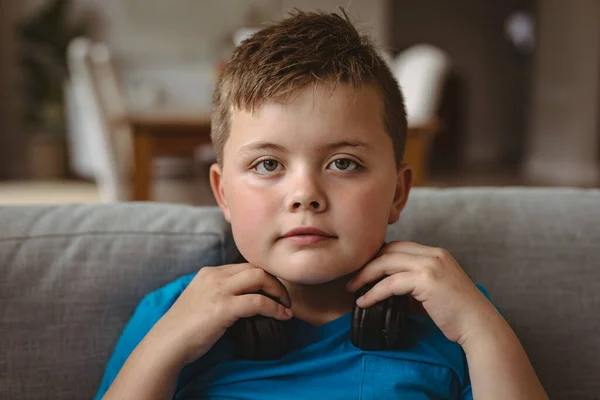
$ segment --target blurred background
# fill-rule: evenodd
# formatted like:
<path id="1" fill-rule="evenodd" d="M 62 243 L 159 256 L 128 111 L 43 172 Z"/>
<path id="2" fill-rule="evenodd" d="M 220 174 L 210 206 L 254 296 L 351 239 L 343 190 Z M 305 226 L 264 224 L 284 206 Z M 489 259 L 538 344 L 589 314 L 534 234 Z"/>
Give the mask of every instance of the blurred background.
<path id="1" fill-rule="evenodd" d="M 215 157 L 208 140 L 211 93 L 221 68 L 238 42 L 268 22 L 283 18 L 291 9 L 336 11 L 342 5 L 363 32 L 369 33 L 382 50 L 406 95 L 409 123 L 407 158 L 415 167 L 417 186 L 599 186 L 600 131 L 598 126 L 600 61 L 600 2 L 593 0 L 419 0 L 297 0 L 0 0 L 0 203 L 104 202 L 145 200 L 214 205 L 206 174 Z"/>

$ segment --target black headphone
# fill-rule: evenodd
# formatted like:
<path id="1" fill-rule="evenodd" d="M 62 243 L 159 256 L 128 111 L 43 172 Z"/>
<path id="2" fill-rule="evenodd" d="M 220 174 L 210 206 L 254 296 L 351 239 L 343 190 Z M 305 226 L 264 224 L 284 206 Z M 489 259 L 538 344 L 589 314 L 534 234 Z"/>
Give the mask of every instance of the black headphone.
<path id="1" fill-rule="evenodd" d="M 378 282 L 373 282 L 364 286 L 356 292 L 352 314 L 351 331 L 351 341 L 353 345 L 364 350 L 381 350 L 407 348 L 412 345 L 407 332 L 408 315 L 413 314 L 423 314 L 424 310 L 420 304 L 409 295 L 393 296 L 368 308 L 364 309 L 356 305 L 356 300 L 374 286 Z M 260 315 L 239 319 L 230 329 L 234 341 L 236 357 L 249 360 L 271 360 L 280 358 L 286 353 L 287 347 L 283 321 Z"/>

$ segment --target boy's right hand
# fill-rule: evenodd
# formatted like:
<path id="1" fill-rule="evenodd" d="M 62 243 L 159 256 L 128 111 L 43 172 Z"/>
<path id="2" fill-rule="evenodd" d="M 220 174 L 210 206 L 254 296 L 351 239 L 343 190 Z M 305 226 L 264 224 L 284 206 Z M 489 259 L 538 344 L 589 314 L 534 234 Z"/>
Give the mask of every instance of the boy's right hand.
<path id="1" fill-rule="evenodd" d="M 234 322 L 241 318 L 250 317 L 258 314 L 282 320 L 291 319 L 291 300 L 284 285 L 275 277 L 261 269 L 247 263 L 214 267 L 203 267 L 169 310 L 157 323 L 151 331 L 154 343 L 158 341 L 161 348 L 166 349 L 184 366 L 198 359 L 208 351 Z M 264 295 L 258 294 L 259 289 L 272 297 L 280 300 L 286 307 Z"/>

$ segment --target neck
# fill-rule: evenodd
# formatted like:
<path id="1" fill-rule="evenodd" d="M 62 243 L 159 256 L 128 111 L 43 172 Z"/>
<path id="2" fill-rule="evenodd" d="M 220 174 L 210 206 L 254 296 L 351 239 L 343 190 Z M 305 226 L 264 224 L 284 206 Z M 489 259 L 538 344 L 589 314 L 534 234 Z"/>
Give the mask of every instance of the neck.
<path id="1" fill-rule="evenodd" d="M 351 293 L 346 290 L 346 284 L 349 280 L 349 276 L 344 276 L 332 281 L 315 285 L 293 283 L 285 280 L 281 280 L 287 290 L 292 300 L 292 310 L 295 317 L 300 319 L 313 325 L 319 326 L 338 318 L 352 310 L 354 299 L 354 293 Z"/>

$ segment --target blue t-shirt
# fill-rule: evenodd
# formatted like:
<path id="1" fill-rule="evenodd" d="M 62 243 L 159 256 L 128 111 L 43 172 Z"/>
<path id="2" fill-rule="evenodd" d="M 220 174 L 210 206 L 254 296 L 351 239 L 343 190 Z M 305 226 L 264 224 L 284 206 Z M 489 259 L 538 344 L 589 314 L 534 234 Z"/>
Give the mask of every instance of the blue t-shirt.
<path id="1" fill-rule="evenodd" d="M 314 326 L 296 318 L 284 322 L 288 344 L 288 353 L 280 359 L 271 361 L 252 361 L 235 359 L 232 339 L 226 334 L 200 359 L 184 368 L 178 379 L 175 398 L 240 399 L 379 399 L 402 399 L 407 400 L 428 399 L 473 399 L 465 354 L 459 345 L 448 340 L 428 317 L 410 317 L 410 333 L 416 342 L 407 350 L 365 351 L 353 346 L 350 339 L 351 313 L 320 326 Z M 109 361 L 96 399 L 100 399 L 108 389 L 130 354 L 151 328 L 168 310 L 195 276 L 191 274 L 183 277 L 146 296 L 139 305 L 123 332 Z M 486 290 L 479 287 L 488 298 Z"/>

